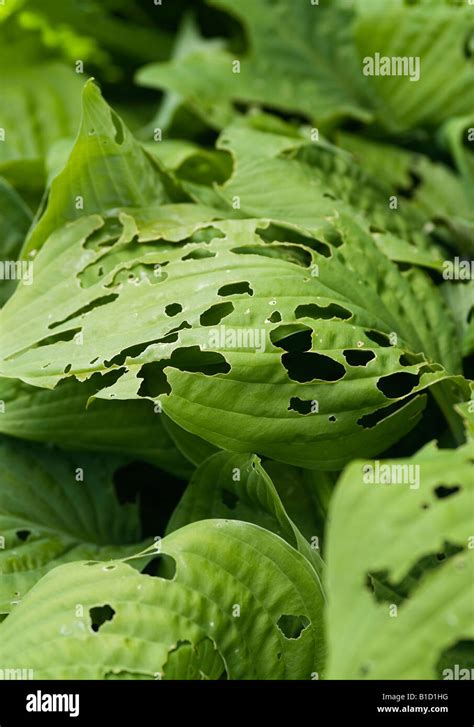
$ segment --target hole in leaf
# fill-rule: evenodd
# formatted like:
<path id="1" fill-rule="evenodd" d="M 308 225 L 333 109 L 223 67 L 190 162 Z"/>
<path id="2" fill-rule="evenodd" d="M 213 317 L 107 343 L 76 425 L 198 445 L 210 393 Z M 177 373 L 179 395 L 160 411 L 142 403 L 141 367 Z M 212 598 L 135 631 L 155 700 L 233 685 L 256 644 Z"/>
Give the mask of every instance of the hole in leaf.
<path id="1" fill-rule="evenodd" d="M 226 489 L 222 489 L 222 500 L 223 504 L 231 510 L 235 509 L 239 501 L 239 496 L 234 493 Z"/>
<path id="2" fill-rule="evenodd" d="M 357 423 L 365 428 L 372 428 L 392 414 L 406 406 L 407 402 L 406 400 L 401 402 L 397 402 L 385 407 L 379 409 L 369 414 L 364 415 L 356 421 Z"/>
<path id="3" fill-rule="evenodd" d="M 59 342 L 68 342 L 74 339 L 75 336 L 82 331 L 81 327 L 80 327 L 52 335 L 43 339 L 36 344 L 36 347 L 40 347 L 52 345 Z"/>
<path id="4" fill-rule="evenodd" d="M 186 255 L 182 258 L 183 261 L 192 260 L 197 260 L 207 258 L 211 258 L 216 257 L 216 253 L 213 251 L 205 249 L 198 248 L 193 250 Z"/>
<path id="5" fill-rule="evenodd" d="M 458 485 L 450 486 L 444 485 L 440 485 L 435 488 L 434 492 L 435 492 L 437 498 L 446 498 L 460 491 L 461 487 Z"/>
<path id="6" fill-rule="evenodd" d="M 17 531 L 16 532 L 16 536 L 22 541 L 26 541 L 30 535 L 31 533 L 31 531 L 27 530 L 19 530 Z"/>
<path id="7" fill-rule="evenodd" d="M 230 302 L 225 302 L 219 303 L 213 305 L 200 316 L 200 324 L 203 326 L 211 326 L 218 325 L 222 320 L 233 312 L 235 306 Z"/>
<path id="8" fill-rule="evenodd" d="M 249 281 L 242 281 L 244 282 L 239 282 L 227 284 L 218 289 L 218 296 L 226 296 L 231 295 L 246 294 L 252 296 L 254 291 L 250 286 Z"/>
<path id="9" fill-rule="evenodd" d="M 183 310 L 182 306 L 178 303 L 171 303 L 173 304 L 168 304 L 165 308 L 165 313 L 170 317 L 176 316 L 178 314 Z"/>
<path id="10" fill-rule="evenodd" d="M 287 639 L 298 639 L 302 633 L 310 624 L 310 620 L 304 615 L 288 615 L 284 614 L 278 619 L 277 625 L 280 630 Z"/>
<path id="11" fill-rule="evenodd" d="M 267 243 L 280 242 L 293 243 L 297 245 L 303 245 L 315 250 L 326 257 L 331 257 L 331 251 L 328 245 L 314 238 L 306 236 L 292 229 L 270 224 L 268 228 L 257 228 L 256 233 L 263 241 Z"/>
<path id="12" fill-rule="evenodd" d="M 290 378 L 301 383 L 312 381 L 316 379 L 331 382 L 341 379 L 346 373 L 344 366 L 330 357 L 320 354 L 312 352 L 306 352 L 302 353 L 285 353 L 282 357 L 282 362 L 287 371 Z"/>
<path id="13" fill-rule="evenodd" d="M 295 264 L 305 268 L 310 268 L 312 261 L 312 257 L 311 253 L 303 248 L 293 245 L 285 245 L 274 244 L 266 246 L 250 245 L 232 248 L 231 252 L 236 254 L 253 255 L 282 260 Z"/>
<path id="14" fill-rule="evenodd" d="M 377 383 L 377 388 L 388 398 L 400 398 L 410 393 L 419 382 L 419 375 L 406 372 L 398 372 L 380 378 Z"/>
<path id="15" fill-rule="evenodd" d="M 287 410 L 292 410 L 302 415 L 307 415 L 315 412 L 316 410 L 314 409 L 315 403 L 313 400 L 303 400 L 298 397 L 292 397 L 290 400 L 290 404 Z"/>
<path id="16" fill-rule="evenodd" d="M 342 352 L 347 362 L 351 366 L 366 366 L 371 360 L 375 359 L 375 353 L 369 350 L 353 349 L 347 349 Z"/>
<path id="17" fill-rule="evenodd" d="M 176 574 L 176 562 L 174 558 L 166 554 L 160 554 L 151 558 L 151 559 L 143 569 L 142 573 L 151 577 L 156 577 L 168 580 L 173 580 Z"/>
<path id="18" fill-rule="evenodd" d="M 108 294 L 109 295 L 102 296 L 92 301 L 88 304 L 79 309 L 64 319 L 53 323 L 47 327 L 51 330 L 69 321 L 85 314 L 91 311 L 96 308 L 100 307 L 116 300 L 120 296 L 116 293 Z"/>
<path id="19" fill-rule="evenodd" d="M 105 605 L 89 609 L 89 614 L 91 622 L 91 627 L 94 632 L 98 632 L 105 622 L 112 621 L 112 620 L 116 612 L 110 605 L 106 604 Z"/>
<path id="20" fill-rule="evenodd" d="M 390 347 L 391 345 L 389 337 L 385 334 L 377 331 L 371 330 L 367 330 L 369 331 L 365 331 L 365 335 L 372 341 L 376 343 L 382 347 Z"/>
<path id="21" fill-rule="evenodd" d="M 294 325 L 290 324 L 286 326 L 280 326 L 270 332 L 270 339 L 273 345 L 283 349 L 289 353 L 293 353 L 304 352 L 310 350 L 312 345 L 312 330 L 306 326 Z"/>
<path id="22" fill-rule="evenodd" d="M 319 319 L 327 320 L 335 318 L 345 320 L 352 317 L 352 313 L 345 308 L 337 304 L 332 303 L 327 306 L 320 306 L 314 303 L 301 305 L 296 308 L 295 313 L 296 318 L 301 318 L 306 317 L 318 320 Z"/>
<path id="23" fill-rule="evenodd" d="M 281 321 L 282 319 L 282 317 L 279 311 L 274 311 L 269 317 L 267 320 L 271 323 L 276 323 Z"/>

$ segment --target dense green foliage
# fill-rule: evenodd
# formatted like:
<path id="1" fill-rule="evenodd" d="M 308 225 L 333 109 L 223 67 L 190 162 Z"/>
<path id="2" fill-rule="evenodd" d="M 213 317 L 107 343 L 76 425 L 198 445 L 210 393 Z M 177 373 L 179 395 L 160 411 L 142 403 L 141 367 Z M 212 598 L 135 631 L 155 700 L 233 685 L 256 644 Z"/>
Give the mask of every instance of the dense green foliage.
<path id="1" fill-rule="evenodd" d="M 438 679 L 456 668 L 474 668 L 473 395 L 474 317 L 474 6 L 455 0 L 208 0 L 141 1 L 11 0 L 0 8 L 2 110 L 0 131 L 0 669 L 32 669 L 38 679 Z M 385 56 L 418 58 L 419 75 L 364 75 L 364 63 L 382 50 Z"/>

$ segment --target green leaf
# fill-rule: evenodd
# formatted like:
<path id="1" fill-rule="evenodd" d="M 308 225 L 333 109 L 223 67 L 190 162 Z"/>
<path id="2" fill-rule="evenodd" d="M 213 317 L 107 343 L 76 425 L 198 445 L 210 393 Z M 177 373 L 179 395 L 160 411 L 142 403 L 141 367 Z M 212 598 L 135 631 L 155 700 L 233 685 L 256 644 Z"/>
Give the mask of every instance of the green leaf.
<path id="1" fill-rule="evenodd" d="M 398 480 L 392 476 L 392 484 L 369 483 L 370 475 L 378 463 L 358 461 L 351 464 L 342 476 L 331 505 L 326 580 L 329 604 L 327 619 L 329 646 L 328 679 L 439 679 L 437 666 L 444 652 L 458 642 L 474 638 L 472 607 L 474 595 L 474 561 L 471 548 L 473 511 L 472 445 L 455 451 L 439 450 L 432 443 L 410 459 L 379 462 L 380 466 L 398 467 Z M 389 592 L 377 589 L 376 583 L 381 577 Z M 400 602 L 396 592 L 406 590 Z"/>
<path id="2" fill-rule="evenodd" d="M 218 447 L 243 452 L 253 449 L 266 456 L 300 466 L 321 469 L 339 469 L 352 457 L 363 452 L 370 457 L 399 439 L 415 425 L 426 402 L 420 392 L 460 370 L 460 352 L 456 347 L 454 325 L 439 293 L 423 273 L 402 274 L 377 248 L 370 236 L 342 214 L 326 235 L 343 244 L 324 246 L 310 235 L 298 233 L 298 245 L 293 240 L 294 229 L 268 227 L 268 221 L 242 220 L 161 227 L 162 241 L 141 242 L 139 220 L 121 215 L 122 224 L 96 216 L 82 219 L 53 235 L 36 256 L 33 286 L 21 285 L 2 311 L 2 376 L 19 378 L 32 385 L 53 388 L 62 379 L 74 376 L 83 382 L 95 374 L 103 376 L 100 398 L 161 400 L 164 411 L 177 425 Z M 462 378 L 454 378 L 461 391 L 443 401 L 448 416 L 452 402 L 466 400 Z M 112 371 L 119 377 L 111 387 L 104 375 Z M 237 330 L 246 334 L 239 342 Z M 166 221 L 166 205 L 160 211 Z"/>
<path id="3" fill-rule="evenodd" d="M 34 671 L 35 678 L 61 679 L 160 678 L 219 678 L 222 674 L 231 679 L 310 679 L 323 670 L 322 603 L 312 568 L 304 557 L 280 538 L 254 525 L 237 521 L 207 520 L 184 527 L 162 539 L 160 551 L 168 563 L 174 561 L 175 573 L 160 577 L 139 574 L 128 565 L 116 561 L 106 565 L 82 563 L 60 567 L 46 576 L 15 611 L 0 626 L 0 661 L 12 668 L 26 663 Z M 292 618 L 300 627 L 290 632 Z M 91 627 L 91 619 L 95 621 L 95 632 Z"/>
<path id="4" fill-rule="evenodd" d="M 151 463 L 179 477 L 186 478 L 191 474 L 192 468 L 177 450 L 168 434 L 163 422 L 165 415 L 157 411 L 149 401 L 108 401 L 93 398 L 98 388 L 93 379 L 82 384 L 72 379 L 65 380 L 53 391 L 33 387 L 14 379 L 0 379 L 0 403 L 2 410 L 0 417 L 0 433 L 26 440 L 54 444 L 66 450 L 116 453 L 117 455 L 134 457 Z"/>
<path id="5" fill-rule="evenodd" d="M 189 485 L 168 524 L 167 532 L 172 532 L 187 524 L 210 517 L 221 518 L 251 522 L 277 534 L 302 553 L 314 567 L 319 576 L 322 572 L 324 564 L 318 551 L 319 542 L 315 541 L 316 547 L 311 546 L 289 517 L 274 485 L 262 466 L 258 457 L 254 455 L 220 452 L 215 454 L 201 464 L 194 473 Z"/>
<path id="6" fill-rule="evenodd" d="M 15 171 L 15 166 L 20 162 L 34 167 L 35 162 L 43 160 L 53 143 L 61 138 L 70 136 L 75 133 L 80 116 L 80 96 L 83 80 L 72 68 L 60 63 L 37 60 L 30 63 L 20 63 L 14 52 L 10 50 L 13 55 L 0 73 L 0 81 L 2 88 L 2 127 L 6 136 L 0 145 L 0 173 L 7 177 Z M 3 52 L 8 54 L 8 46 Z"/>
<path id="7" fill-rule="evenodd" d="M 212 125 L 221 128 L 230 122 L 234 115 L 232 102 L 258 103 L 289 113 L 300 113 L 323 124 L 345 116 L 368 120 L 370 116 L 365 99 L 368 85 L 359 68 L 354 44 L 351 38 L 352 13 L 337 3 L 337 8 L 303 2 L 295 5 L 288 0 L 240 0 L 238 6 L 230 0 L 213 0 L 212 4 L 238 17 L 244 25 L 249 37 L 250 48 L 247 54 L 240 56 L 220 49 L 188 54 L 161 64 L 152 64 L 141 69 L 137 75 L 138 84 L 175 92 L 186 98 L 195 110 Z M 236 60 L 241 64 L 239 70 L 235 65 Z"/>
<path id="8" fill-rule="evenodd" d="M 139 207 L 169 201 L 167 187 L 171 183 L 154 159 L 136 141 L 120 119 L 103 100 L 100 91 L 91 79 L 84 87 L 83 96 L 82 120 L 78 136 L 65 167 L 52 181 L 46 210 L 32 231 L 24 247 L 23 256 L 39 248 L 54 230 L 82 216 L 118 208 Z"/>
<path id="9" fill-rule="evenodd" d="M 419 79 L 412 81 L 409 75 L 374 75 L 369 78 L 375 99 L 376 114 L 380 123 L 393 134 L 420 127 L 431 128 L 439 126 L 449 117 L 466 115 L 473 111 L 470 97 L 474 76 L 473 64 L 465 50 L 466 43 L 474 28 L 472 9 L 465 4 L 461 7 L 449 7 L 440 3 L 432 4 L 404 5 L 395 0 L 374 0 L 359 13 L 354 30 L 354 36 L 361 61 L 376 54 L 387 58 L 410 57 L 419 61 Z"/>
<path id="10" fill-rule="evenodd" d="M 120 505 L 115 496 L 112 481 L 113 472 L 120 464 L 119 460 L 86 454 L 68 456 L 30 444 L 25 444 L 2 437 L 0 441 L 2 464 L 0 495 L 0 531 L 2 536 L 0 554 L 0 613 L 8 613 L 12 608 L 16 609 L 26 594 L 45 573 L 63 563 L 86 559 L 104 560 L 125 556 L 136 551 L 140 540 L 140 530 L 137 505 Z"/>

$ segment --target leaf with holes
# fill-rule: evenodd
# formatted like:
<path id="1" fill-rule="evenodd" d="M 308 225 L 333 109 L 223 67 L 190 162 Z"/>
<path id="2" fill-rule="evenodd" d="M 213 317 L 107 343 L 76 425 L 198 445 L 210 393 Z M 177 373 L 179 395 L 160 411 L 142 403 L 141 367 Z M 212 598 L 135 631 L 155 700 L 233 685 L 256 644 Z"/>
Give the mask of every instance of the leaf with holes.
<path id="1" fill-rule="evenodd" d="M 0 661 L 14 668 L 24 663 L 34 670 L 35 678 L 60 679 L 154 679 L 158 678 L 215 679 L 311 679 L 324 670 L 321 594 L 311 566 L 305 558 L 279 537 L 257 526 L 237 521 L 207 520 L 184 527 L 161 540 L 159 559 L 164 567 L 156 576 L 140 574 L 123 561 L 106 564 L 80 563 L 63 566 L 48 574 L 0 626 Z M 153 547 L 147 554 L 157 554 Z"/>
<path id="2" fill-rule="evenodd" d="M 363 451 L 368 457 L 400 438 L 415 425 L 426 402 L 422 392 L 430 386 L 448 411 L 450 402 L 467 398 L 462 378 L 451 375 L 460 371 L 460 354 L 452 334 L 454 326 L 438 292 L 423 273 L 402 274 L 355 223 L 342 216 L 333 222 L 327 244 L 293 231 L 253 219 L 171 226 L 161 232 L 162 240 L 147 242 L 146 226 L 142 238 L 137 220 L 127 215 L 116 221 L 95 216 L 84 218 L 53 234 L 36 256 L 34 285 L 21 285 L 2 311 L 2 375 L 51 389 L 63 379 L 74 376 L 83 382 L 99 373 L 97 397 L 116 399 L 148 398 L 160 402 L 166 414 L 182 428 L 220 448 L 258 452 L 277 460 L 309 468 L 338 469 Z M 110 386 L 106 374 L 113 372 L 117 380 Z M 453 414 L 453 427 L 463 429 Z"/>
<path id="3" fill-rule="evenodd" d="M 439 450 L 431 443 L 413 457 L 399 460 L 352 463 L 343 474 L 331 506 L 327 559 L 326 583 L 329 605 L 327 616 L 329 657 L 328 678 L 336 679 L 440 679 L 439 664 L 446 653 L 459 643 L 473 640 L 474 559 L 472 551 L 473 491 L 473 453 L 472 444 L 455 451 Z"/>
<path id="4" fill-rule="evenodd" d="M 0 530 L 1 534 L 0 563 L 0 613 L 7 613 L 16 608 L 30 589 L 48 571 L 60 564 L 88 558 L 106 560 L 135 552 L 141 539 L 137 507 L 129 504 L 120 505 L 113 490 L 112 475 L 120 464 L 120 460 L 87 454 L 75 455 L 62 455 L 55 451 L 44 449 L 36 445 L 22 443 L 2 437 L 0 441 L 2 464 L 0 495 Z"/>

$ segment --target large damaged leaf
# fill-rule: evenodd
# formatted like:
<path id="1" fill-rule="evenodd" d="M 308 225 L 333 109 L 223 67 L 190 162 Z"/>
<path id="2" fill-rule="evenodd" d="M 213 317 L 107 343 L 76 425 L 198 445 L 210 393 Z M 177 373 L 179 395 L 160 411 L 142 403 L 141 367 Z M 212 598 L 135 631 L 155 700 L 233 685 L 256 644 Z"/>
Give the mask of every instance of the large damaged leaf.
<path id="1" fill-rule="evenodd" d="M 0 627 L 0 660 L 12 668 L 25 664 L 34 671 L 35 678 L 73 679 L 315 679 L 322 673 L 324 656 L 321 594 L 311 567 L 304 557 L 276 535 L 254 525 L 237 521 L 205 520 L 177 530 L 146 553 L 158 559 L 158 572 L 155 576 L 139 574 L 125 562 L 100 563 L 83 562 L 61 567 L 46 576 L 7 620 Z"/>
<path id="2" fill-rule="evenodd" d="M 329 656 L 328 677 L 332 679 L 435 679 L 441 677 L 441 666 L 453 670 L 460 657 L 452 653 L 462 643 L 470 645 L 472 659 L 474 584 L 474 562 L 472 546 L 473 498 L 473 444 L 454 451 L 440 450 L 432 443 L 410 459 L 352 463 L 343 474 L 331 506 L 329 525 L 327 584 L 329 606 L 327 614 Z"/>

